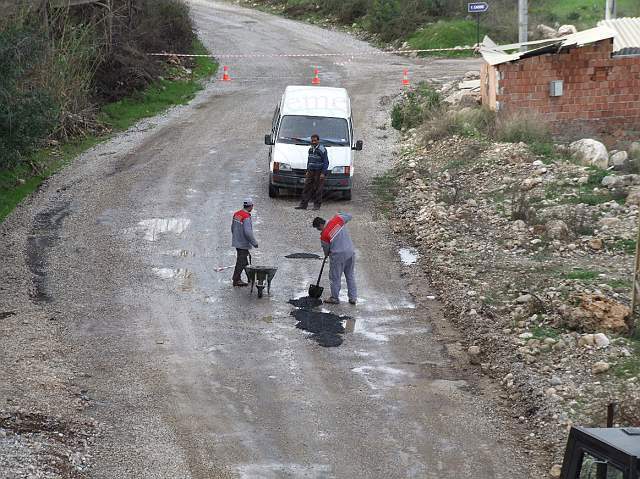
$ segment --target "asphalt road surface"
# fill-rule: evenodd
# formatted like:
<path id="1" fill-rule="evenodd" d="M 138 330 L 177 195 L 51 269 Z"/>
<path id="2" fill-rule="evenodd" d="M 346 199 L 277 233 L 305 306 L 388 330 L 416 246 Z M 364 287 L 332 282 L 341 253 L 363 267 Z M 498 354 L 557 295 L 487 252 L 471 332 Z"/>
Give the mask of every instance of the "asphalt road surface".
<path id="1" fill-rule="evenodd" d="M 401 91 L 402 69 L 409 65 L 412 79 L 454 77 L 478 66 L 473 60 L 414 60 L 388 55 L 359 55 L 331 58 L 260 57 L 227 60 L 234 81 L 212 83 L 189 105 L 147 122 L 84 155 L 56 177 L 27 205 L 14 214 L 13 223 L 31 224 L 28 239 L 12 238 L 24 252 L 33 282 L 31 298 L 35 308 L 51 310 L 65 326 L 60 348 L 68 349 L 67 366 L 92 402 L 84 414 L 96 417 L 104 426 L 97 444 L 91 476 L 97 478 L 463 478 L 528 478 L 526 463 L 494 414 L 491 400 L 480 398 L 469 378 L 462 377 L 432 333 L 431 323 L 443 320 L 436 308 L 417 306 L 408 291 L 409 281 L 383 217 L 375 211 L 371 180 L 390 166 L 397 138 L 389 124 L 389 99 Z M 320 65 L 322 85 L 347 87 L 351 95 L 358 137 L 366 146 L 357 158 L 354 201 L 328 201 L 319 213 L 327 217 L 342 209 L 355 216 L 349 227 L 357 249 L 357 278 L 361 300 L 355 308 L 345 303 L 325 310 L 352 317 L 339 347 L 322 347 L 297 326 L 288 300 L 302 296 L 319 271 L 320 261 L 284 258 L 293 252 L 321 253 L 318 233 L 309 226 L 316 212 L 294 210 L 297 197 L 270 199 L 267 194 L 267 148 L 263 143 L 277 102 L 287 84 L 310 84 L 314 64 Z M 373 48 L 348 36 L 227 4 L 193 0 L 192 11 L 205 44 L 216 53 L 265 53 L 376 52 Z M 247 195 L 255 199 L 254 228 L 260 247 L 253 255 L 253 263 L 279 267 L 270 296 L 259 300 L 246 289 L 230 287 L 231 270 L 217 272 L 214 268 L 232 265 L 236 254 L 230 246 L 230 220 Z"/>

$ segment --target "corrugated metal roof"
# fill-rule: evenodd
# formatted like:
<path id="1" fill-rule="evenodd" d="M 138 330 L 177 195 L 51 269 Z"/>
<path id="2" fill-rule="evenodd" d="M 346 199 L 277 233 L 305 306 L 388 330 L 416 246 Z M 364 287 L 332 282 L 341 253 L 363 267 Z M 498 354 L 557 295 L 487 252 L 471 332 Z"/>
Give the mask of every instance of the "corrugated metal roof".
<path id="1" fill-rule="evenodd" d="M 615 37 L 617 32 L 610 28 L 603 26 L 597 27 L 579 32 L 563 37 L 551 40 L 541 47 L 524 52 L 519 52 L 511 54 L 507 54 L 503 51 L 503 47 L 496 46 L 490 39 L 485 39 L 484 46 L 480 48 L 480 52 L 485 60 L 491 65 L 496 65 L 509 62 L 516 61 L 522 58 L 534 56 L 549 52 L 550 47 L 556 51 L 560 51 L 565 48 L 578 47 Z"/>
<path id="2" fill-rule="evenodd" d="M 599 21 L 598 26 L 607 27 L 615 31 L 617 35 L 614 39 L 614 53 L 629 54 L 628 52 L 640 49 L 640 18 L 620 18 L 616 19 Z"/>

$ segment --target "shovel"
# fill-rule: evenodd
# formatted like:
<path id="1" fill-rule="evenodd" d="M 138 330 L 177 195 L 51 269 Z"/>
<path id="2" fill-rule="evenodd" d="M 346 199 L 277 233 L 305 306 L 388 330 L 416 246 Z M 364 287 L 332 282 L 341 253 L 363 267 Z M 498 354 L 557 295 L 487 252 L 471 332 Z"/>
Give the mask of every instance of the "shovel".
<path id="1" fill-rule="evenodd" d="M 324 288 L 319 286 L 320 280 L 322 276 L 323 270 L 328 256 L 325 256 L 322 265 L 318 278 L 317 282 L 314 286 L 313 284 L 309 286 L 308 296 L 312 298 L 321 298 Z"/>

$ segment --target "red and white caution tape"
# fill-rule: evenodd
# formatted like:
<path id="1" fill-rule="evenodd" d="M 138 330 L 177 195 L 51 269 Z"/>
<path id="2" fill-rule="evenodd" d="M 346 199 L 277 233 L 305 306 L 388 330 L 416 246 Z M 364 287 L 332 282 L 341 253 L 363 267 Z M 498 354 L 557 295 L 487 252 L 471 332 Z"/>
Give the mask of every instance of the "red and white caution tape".
<path id="1" fill-rule="evenodd" d="M 280 58 L 284 57 L 301 58 L 326 57 L 339 57 L 343 56 L 352 57 L 367 55 L 404 54 L 438 52 L 455 51 L 463 51 L 476 50 L 476 47 L 455 47 L 453 48 L 423 49 L 401 50 L 394 50 L 384 51 L 370 50 L 358 52 L 332 53 L 305 53 L 297 54 L 293 53 L 273 54 L 218 54 L 214 53 L 210 54 L 192 54 L 170 53 L 150 53 L 149 56 L 184 57 L 191 58 L 204 57 L 219 58 L 217 59 L 228 58 Z"/>

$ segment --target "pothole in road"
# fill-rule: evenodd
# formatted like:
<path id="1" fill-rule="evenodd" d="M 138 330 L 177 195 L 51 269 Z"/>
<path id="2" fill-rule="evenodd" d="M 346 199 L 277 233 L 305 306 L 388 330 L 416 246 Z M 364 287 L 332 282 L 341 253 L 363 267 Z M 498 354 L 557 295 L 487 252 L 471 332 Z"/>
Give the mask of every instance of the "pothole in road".
<path id="1" fill-rule="evenodd" d="M 290 259 L 322 259 L 319 255 L 311 253 L 306 253 L 302 252 L 304 253 L 296 253 L 290 254 L 285 256 L 285 258 Z"/>
<path id="2" fill-rule="evenodd" d="M 296 326 L 298 328 L 312 333 L 310 338 L 317 342 L 320 346 L 327 347 L 336 347 L 341 345 L 343 341 L 343 335 L 346 331 L 343 322 L 352 318 L 341 316 L 331 313 L 319 312 L 306 309 L 296 309 L 290 313 L 298 322 Z"/>
<path id="3" fill-rule="evenodd" d="M 5 312 L 0 312 L 0 320 L 2 320 L 15 315 L 16 313 L 13 311 L 7 311 Z"/>

